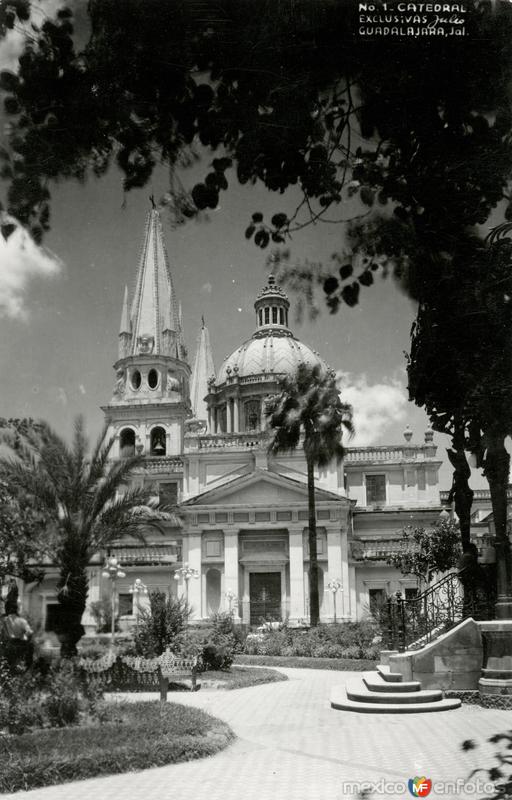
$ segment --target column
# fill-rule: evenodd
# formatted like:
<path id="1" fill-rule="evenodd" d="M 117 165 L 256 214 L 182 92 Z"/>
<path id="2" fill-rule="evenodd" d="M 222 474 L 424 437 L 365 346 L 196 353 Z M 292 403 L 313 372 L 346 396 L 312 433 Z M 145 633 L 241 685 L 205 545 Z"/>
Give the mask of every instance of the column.
<path id="1" fill-rule="evenodd" d="M 294 621 L 305 618 L 304 585 L 304 564 L 303 541 L 303 527 L 295 529 L 289 529 L 289 558 L 290 580 L 290 619 Z"/>
<path id="2" fill-rule="evenodd" d="M 343 587 L 341 591 L 343 596 L 343 613 L 345 617 L 355 619 L 356 605 L 352 602 L 351 597 L 352 585 L 355 592 L 355 568 L 349 566 L 349 556 L 348 533 L 347 528 L 342 527 L 341 534 L 341 544 L 342 574 L 341 576 Z"/>
<path id="3" fill-rule="evenodd" d="M 260 414 L 260 430 L 263 431 L 266 429 L 265 406 L 265 399 L 261 397 Z"/>
<path id="4" fill-rule="evenodd" d="M 233 604 L 235 621 L 240 621 L 238 602 L 240 600 L 239 583 L 239 576 L 238 529 L 224 530 L 224 591 L 232 590 L 235 593 L 236 599 Z"/>
<path id="5" fill-rule="evenodd" d="M 346 615 L 345 605 L 343 601 L 343 597 L 346 581 L 342 567 L 342 546 L 341 541 L 342 535 L 339 530 L 327 530 L 327 537 L 328 563 L 328 580 L 325 581 L 324 588 L 327 589 L 327 583 L 332 579 L 337 579 L 341 581 L 344 587 L 336 592 L 336 610 L 337 618 L 340 619 Z M 328 589 L 329 603 L 329 616 L 331 622 L 334 616 L 334 601 L 332 592 Z"/>
<path id="6" fill-rule="evenodd" d="M 233 430 L 233 419 L 232 406 L 232 402 L 231 398 L 227 398 L 226 403 L 226 432 L 230 434 Z"/>
<path id="7" fill-rule="evenodd" d="M 210 405 L 208 408 L 208 432 L 210 435 L 213 431 L 213 417 L 212 408 Z"/>
<path id="8" fill-rule="evenodd" d="M 202 571 L 202 566 L 201 562 L 202 558 L 201 547 L 201 533 L 188 534 L 187 543 L 187 557 L 188 565 L 199 573 L 199 579 L 191 578 L 188 583 L 188 601 L 191 608 L 191 612 L 190 619 L 198 620 L 202 618 L 202 581 L 201 577 Z M 183 596 L 187 592 L 183 584 L 182 589 Z"/>
<path id="9" fill-rule="evenodd" d="M 213 433 L 216 434 L 218 433 L 218 409 L 215 407 L 213 410 Z"/>
<path id="10" fill-rule="evenodd" d="M 234 408 L 233 406 L 234 422 L 234 433 L 238 433 L 240 428 L 239 413 L 239 397 L 236 395 L 233 400 Z"/>

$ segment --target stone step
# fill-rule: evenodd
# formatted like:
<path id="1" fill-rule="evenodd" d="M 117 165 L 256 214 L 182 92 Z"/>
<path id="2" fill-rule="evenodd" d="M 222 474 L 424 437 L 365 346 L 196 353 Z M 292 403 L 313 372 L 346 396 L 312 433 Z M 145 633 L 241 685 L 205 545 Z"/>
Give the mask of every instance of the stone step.
<path id="1" fill-rule="evenodd" d="M 443 699 L 442 691 L 438 689 L 409 692 L 397 692 L 391 693 L 370 691 L 361 680 L 347 681 L 346 688 L 346 693 L 349 700 L 366 703 L 391 705 L 402 704 L 406 705 L 413 704 L 420 704 L 437 702 Z"/>
<path id="2" fill-rule="evenodd" d="M 482 668 L 482 676 L 489 679 L 512 680 L 512 670 L 500 669 L 496 669 Z"/>
<path id="3" fill-rule="evenodd" d="M 391 672 L 390 666 L 385 665 L 378 665 L 377 670 L 378 674 L 387 682 L 402 682 L 403 676 L 399 673 L 395 672 Z"/>
<path id="4" fill-rule="evenodd" d="M 418 713 L 437 712 L 455 709 L 460 707 L 461 703 L 460 699 L 456 698 L 444 698 L 438 701 L 425 703 L 413 703 L 409 704 L 397 703 L 379 703 L 361 702 L 349 699 L 346 695 L 343 687 L 335 687 L 332 692 L 331 697 L 331 707 L 335 709 L 363 713 L 390 714 Z"/>
<path id="5" fill-rule="evenodd" d="M 376 670 L 371 672 L 363 673 L 362 678 L 367 687 L 370 691 L 387 693 L 394 692 L 416 692 L 422 689 L 419 681 L 401 682 L 393 682 L 385 680 Z"/>

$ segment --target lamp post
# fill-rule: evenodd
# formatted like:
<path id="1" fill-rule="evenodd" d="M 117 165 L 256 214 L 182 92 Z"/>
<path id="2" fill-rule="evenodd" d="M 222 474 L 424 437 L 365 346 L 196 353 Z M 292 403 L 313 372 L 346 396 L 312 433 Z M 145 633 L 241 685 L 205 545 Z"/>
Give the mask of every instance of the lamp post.
<path id="1" fill-rule="evenodd" d="M 337 579 L 331 579 L 327 585 L 326 591 L 331 591 L 333 596 L 334 617 L 334 621 L 335 625 L 337 621 L 336 604 L 336 595 L 338 591 L 342 588 L 342 584 L 341 580 Z"/>
<path id="2" fill-rule="evenodd" d="M 121 568 L 120 564 L 115 556 L 112 556 L 106 559 L 102 576 L 110 579 L 111 583 L 111 645 L 113 649 L 115 645 L 115 621 L 116 599 L 116 582 L 117 578 L 122 578 L 126 577 L 126 573 Z"/>
<path id="3" fill-rule="evenodd" d="M 225 592 L 225 596 L 228 601 L 229 605 L 229 614 L 231 617 L 233 613 L 232 608 L 232 604 L 234 600 L 235 600 L 237 595 L 236 594 L 233 590 L 229 589 Z"/>
<path id="4" fill-rule="evenodd" d="M 136 578 L 133 585 L 128 591 L 136 598 L 136 630 L 138 630 L 139 619 L 140 609 L 140 595 L 148 595 L 148 590 L 146 585 L 142 581 L 140 578 Z"/>
<path id="5" fill-rule="evenodd" d="M 183 578 L 185 582 L 185 598 L 188 605 L 188 586 L 190 579 L 199 579 L 199 571 L 196 569 L 189 566 L 188 562 L 184 562 L 183 566 L 175 570 L 174 577 L 175 580 L 178 581 Z"/>

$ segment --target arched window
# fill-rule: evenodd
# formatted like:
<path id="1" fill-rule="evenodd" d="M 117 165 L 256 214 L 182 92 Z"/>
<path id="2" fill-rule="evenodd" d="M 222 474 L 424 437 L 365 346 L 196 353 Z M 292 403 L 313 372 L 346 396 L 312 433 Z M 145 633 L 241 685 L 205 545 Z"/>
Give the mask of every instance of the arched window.
<path id="1" fill-rule="evenodd" d="M 274 306 L 273 308 L 272 306 L 272 322 L 273 324 L 277 324 L 278 320 L 278 308 Z"/>
<path id="2" fill-rule="evenodd" d="M 270 309 L 269 307 L 265 307 L 264 311 L 265 317 L 265 325 L 269 324 L 270 320 Z"/>
<path id="3" fill-rule="evenodd" d="M 156 456 L 166 456 L 166 437 L 165 430 L 159 426 L 152 429 L 150 437 L 150 451 L 151 455 Z"/>
<path id="4" fill-rule="evenodd" d="M 259 326 L 262 326 L 263 324 L 263 313 L 262 309 L 259 309 L 258 315 L 259 321 Z"/>
<path id="5" fill-rule="evenodd" d="M 219 569 L 209 569 L 206 576 L 206 592 L 207 614 L 213 614 L 218 613 L 220 607 L 221 593 L 221 574 Z"/>
<path id="6" fill-rule="evenodd" d="M 127 458 L 131 457 L 135 455 L 135 432 L 129 428 L 124 428 L 120 433 L 120 458 Z"/>
<path id="7" fill-rule="evenodd" d="M 283 307 L 280 307 L 279 310 L 279 323 L 280 325 L 284 325 L 284 311 Z"/>
<path id="8" fill-rule="evenodd" d="M 258 429 L 260 424 L 260 404 L 258 400 L 252 400 L 245 403 L 244 407 L 245 425 L 245 431 L 253 431 Z"/>

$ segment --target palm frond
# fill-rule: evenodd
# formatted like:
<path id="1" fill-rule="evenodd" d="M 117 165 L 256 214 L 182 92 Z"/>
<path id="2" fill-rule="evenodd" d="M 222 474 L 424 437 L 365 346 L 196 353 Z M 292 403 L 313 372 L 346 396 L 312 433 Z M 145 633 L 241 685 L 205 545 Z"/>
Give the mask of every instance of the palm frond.
<path id="1" fill-rule="evenodd" d="M 120 489 L 132 478 L 134 470 L 141 465 L 143 460 L 141 456 L 134 456 L 134 457 L 113 463 L 105 474 L 97 481 L 95 486 L 90 488 L 89 507 L 88 512 L 93 518 L 101 514 L 103 510 L 113 502 Z M 131 492 L 127 492 L 124 496 L 128 496 Z"/>

